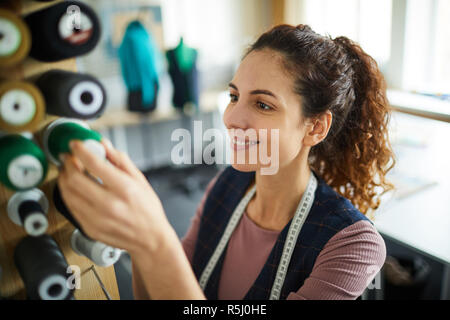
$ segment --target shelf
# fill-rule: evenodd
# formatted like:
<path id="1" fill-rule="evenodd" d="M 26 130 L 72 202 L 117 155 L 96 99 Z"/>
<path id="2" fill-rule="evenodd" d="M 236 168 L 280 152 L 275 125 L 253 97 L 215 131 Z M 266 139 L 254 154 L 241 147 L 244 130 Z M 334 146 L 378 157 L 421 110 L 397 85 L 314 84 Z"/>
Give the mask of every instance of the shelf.
<path id="1" fill-rule="evenodd" d="M 412 93 L 396 90 L 388 90 L 387 93 L 388 99 L 394 109 L 394 110 L 405 113 L 423 117 L 446 122 L 450 122 L 450 102 L 440 100 L 436 98 L 424 96 L 419 94 Z"/>
<path id="2" fill-rule="evenodd" d="M 163 108 L 157 107 L 154 111 L 147 114 L 132 112 L 122 108 L 118 109 L 113 109 L 110 111 L 106 111 L 99 119 L 88 121 L 90 127 L 94 130 L 102 130 L 114 127 L 123 126 L 132 126 L 147 123 L 151 123 L 167 121 L 178 119 L 182 117 L 182 112 L 171 105 L 169 108 Z M 220 91 L 209 91 L 204 93 L 200 97 L 200 112 L 203 113 L 218 111 L 218 105 L 217 101 Z"/>

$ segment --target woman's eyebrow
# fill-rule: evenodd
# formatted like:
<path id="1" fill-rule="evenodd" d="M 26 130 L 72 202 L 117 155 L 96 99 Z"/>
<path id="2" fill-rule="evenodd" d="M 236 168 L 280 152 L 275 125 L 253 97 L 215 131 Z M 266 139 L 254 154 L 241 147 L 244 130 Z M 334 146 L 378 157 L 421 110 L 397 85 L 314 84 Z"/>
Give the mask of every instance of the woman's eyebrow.
<path id="1" fill-rule="evenodd" d="M 263 94 L 271 96 L 275 98 L 275 99 L 279 99 L 278 98 L 275 94 L 268 90 L 262 89 L 251 90 L 250 94 L 256 95 L 257 94 Z M 230 82 L 229 84 L 229 88 L 230 87 L 238 91 L 239 91 L 237 87 L 237 86 Z"/>

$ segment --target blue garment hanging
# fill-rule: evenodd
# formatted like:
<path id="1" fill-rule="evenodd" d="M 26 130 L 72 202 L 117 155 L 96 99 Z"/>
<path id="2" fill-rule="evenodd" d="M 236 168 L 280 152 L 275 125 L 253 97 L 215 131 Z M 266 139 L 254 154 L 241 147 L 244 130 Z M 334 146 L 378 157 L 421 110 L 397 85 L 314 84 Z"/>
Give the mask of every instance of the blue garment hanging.
<path id="1" fill-rule="evenodd" d="M 122 75 L 130 95 L 135 95 L 138 91 L 142 98 L 142 109 L 152 109 L 156 107 L 156 101 L 159 84 L 157 64 L 158 54 L 157 48 L 151 35 L 146 30 L 139 20 L 131 21 L 127 27 L 119 49 L 119 56 L 121 65 Z"/>

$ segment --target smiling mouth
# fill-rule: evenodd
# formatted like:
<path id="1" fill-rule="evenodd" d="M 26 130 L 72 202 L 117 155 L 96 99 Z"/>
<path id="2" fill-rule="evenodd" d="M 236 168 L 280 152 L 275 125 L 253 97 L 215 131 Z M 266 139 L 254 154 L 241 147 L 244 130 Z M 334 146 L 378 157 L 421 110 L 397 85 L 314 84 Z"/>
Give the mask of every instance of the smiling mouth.
<path id="1" fill-rule="evenodd" d="M 239 139 L 235 137 L 232 141 L 232 143 L 237 145 L 238 146 L 255 145 L 259 143 L 259 141 L 240 140 Z"/>

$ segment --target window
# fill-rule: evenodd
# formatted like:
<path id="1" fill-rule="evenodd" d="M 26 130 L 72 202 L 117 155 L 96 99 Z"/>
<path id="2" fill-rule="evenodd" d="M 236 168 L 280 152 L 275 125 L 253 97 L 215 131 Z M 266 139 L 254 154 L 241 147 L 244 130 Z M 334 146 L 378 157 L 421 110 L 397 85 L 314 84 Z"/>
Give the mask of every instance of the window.
<path id="1" fill-rule="evenodd" d="M 300 21 L 309 25 L 316 31 L 322 34 L 328 34 L 333 37 L 344 35 L 358 42 L 366 52 L 375 58 L 391 86 L 396 89 L 426 93 L 437 93 L 450 94 L 450 0 L 339 0 L 294 0 L 303 3 Z"/>
<path id="2" fill-rule="evenodd" d="M 405 36 L 405 49 L 404 58 L 403 89 L 423 92 L 444 93 L 449 93 L 450 89 L 450 22 L 450 1 L 446 0 L 408 0 L 407 6 Z"/>
<path id="3" fill-rule="evenodd" d="M 306 0 L 304 2 L 301 22 L 310 25 L 317 32 L 324 35 L 328 34 L 332 37 L 345 36 L 359 43 L 366 52 L 376 59 L 379 65 L 382 66 L 389 60 L 390 54 L 391 30 L 391 16 L 392 0 L 378 0 L 374 1 L 368 0 Z"/>

